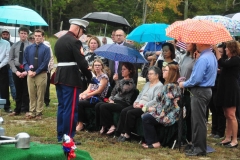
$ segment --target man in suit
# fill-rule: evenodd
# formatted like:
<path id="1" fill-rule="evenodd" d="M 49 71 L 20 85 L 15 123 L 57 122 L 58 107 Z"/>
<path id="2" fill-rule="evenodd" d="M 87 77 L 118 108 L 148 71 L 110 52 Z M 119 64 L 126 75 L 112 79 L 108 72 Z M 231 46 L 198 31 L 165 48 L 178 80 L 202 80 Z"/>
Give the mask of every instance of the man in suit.
<path id="1" fill-rule="evenodd" d="M 123 78 L 121 72 L 122 67 L 122 63 L 118 61 L 115 61 L 109 60 L 109 67 L 111 71 L 110 82 L 111 87 L 114 88 L 115 84 L 115 80 L 120 79 L 122 79 Z M 113 36 L 115 36 L 114 41 L 115 39 L 115 44 L 119 45 L 123 45 L 128 47 L 131 48 L 135 49 L 135 47 L 134 46 L 130 44 L 125 42 L 125 38 L 126 36 L 124 31 L 120 29 L 119 29 L 115 31 L 115 35 Z M 137 85 L 138 77 L 137 71 L 133 78 L 135 84 Z M 137 64 L 133 66 L 135 66 L 135 69 L 137 69 Z"/>

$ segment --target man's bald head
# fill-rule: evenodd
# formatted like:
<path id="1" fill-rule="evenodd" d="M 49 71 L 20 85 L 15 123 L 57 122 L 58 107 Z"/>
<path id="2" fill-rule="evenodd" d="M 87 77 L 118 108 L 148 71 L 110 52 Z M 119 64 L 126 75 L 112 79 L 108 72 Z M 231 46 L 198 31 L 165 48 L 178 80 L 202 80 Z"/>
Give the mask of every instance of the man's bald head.
<path id="1" fill-rule="evenodd" d="M 71 24 L 69 30 L 69 31 L 73 32 L 77 39 L 79 39 L 83 34 L 83 30 L 84 29 L 80 28 L 80 26 L 73 24 Z"/>

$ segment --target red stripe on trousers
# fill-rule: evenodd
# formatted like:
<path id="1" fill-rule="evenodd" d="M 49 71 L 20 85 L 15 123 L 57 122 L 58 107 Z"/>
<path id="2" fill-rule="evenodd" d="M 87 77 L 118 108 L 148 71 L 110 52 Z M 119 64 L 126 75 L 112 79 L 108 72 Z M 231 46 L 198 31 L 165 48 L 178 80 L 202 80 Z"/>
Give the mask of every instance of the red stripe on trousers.
<path id="1" fill-rule="evenodd" d="M 72 110 L 70 122 L 70 128 L 69 137 L 71 137 L 72 127 L 72 126 L 74 119 L 74 115 L 76 100 L 76 93 L 77 89 L 75 86 L 74 90 L 73 99 L 72 106 Z"/>

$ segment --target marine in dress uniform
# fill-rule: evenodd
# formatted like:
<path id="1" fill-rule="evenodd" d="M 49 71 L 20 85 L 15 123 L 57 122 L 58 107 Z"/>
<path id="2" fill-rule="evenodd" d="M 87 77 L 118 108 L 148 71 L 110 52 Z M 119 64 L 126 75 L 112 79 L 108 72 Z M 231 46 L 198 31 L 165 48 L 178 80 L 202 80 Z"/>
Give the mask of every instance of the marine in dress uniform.
<path id="1" fill-rule="evenodd" d="M 58 63 L 58 65 L 55 74 L 54 82 L 56 86 L 56 90 L 58 99 L 57 124 L 57 137 L 59 142 L 61 142 L 64 134 L 68 135 L 72 138 L 74 137 L 76 130 L 76 126 L 78 117 L 77 105 L 78 105 L 80 89 L 83 87 L 85 87 L 83 82 L 82 77 L 86 77 L 88 82 L 90 82 L 92 77 L 91 73 L 88 69 L 88 64 L 84 57 L 80 52 L 80 48 L 82 45 L 79 39 L 85 30 L 89 23 L 89 22 L 79 19 L 70 19 L 69 21 L 71 25 L 69 30 L 66 34 L 59 38 L 55 45 L 55 53 Z"/>

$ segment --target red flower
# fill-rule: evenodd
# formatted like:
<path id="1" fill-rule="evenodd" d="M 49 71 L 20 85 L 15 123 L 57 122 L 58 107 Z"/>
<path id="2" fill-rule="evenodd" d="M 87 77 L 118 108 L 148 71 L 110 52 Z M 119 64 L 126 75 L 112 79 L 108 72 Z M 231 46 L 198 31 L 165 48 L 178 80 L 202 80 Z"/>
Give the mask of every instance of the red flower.
<path id="1" fill-rule="evenodd" d="M 22 63 L 19 67 L 20 69 L 24 69 L 24 67 Z"/>

